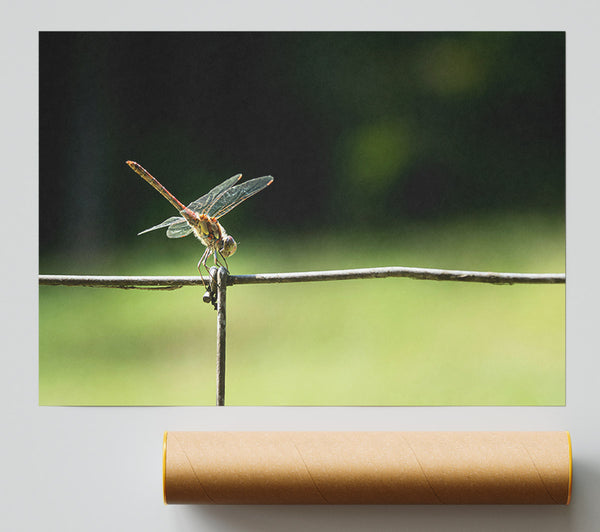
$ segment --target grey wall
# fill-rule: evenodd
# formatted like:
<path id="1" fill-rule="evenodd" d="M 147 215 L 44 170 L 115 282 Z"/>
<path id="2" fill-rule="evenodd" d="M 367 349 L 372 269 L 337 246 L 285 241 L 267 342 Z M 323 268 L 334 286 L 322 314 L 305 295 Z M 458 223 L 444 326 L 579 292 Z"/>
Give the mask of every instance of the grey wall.
<path id="1" fill-rule="evenodd" d="M 236 20 L 266 20 L 275 3 L 264 12 L 249 4 L 250 15 L 240 6 L 193 14 L 159 9 L 147 2 L 127 11 L 116 2 L 103 3 L 98 12 L 37 6 L 21 3 L 4 22 L 0 45 L 3 52 L 3 175 L 2 274 L 1 324 L 3 337 L 1 382 L 2 436 L 0 440 L 2 467 L 0 527 L 5 530 L 147 530 L 276 531 L 386 530 L 597 531 L 600 520 L 600 433 L 598 419 L 600 356 L 600 341 L 597 333 L 599 289 L 597 284 L 598 238 L 597 126 L 600 115 L 597 98 L 598 85 L 597 60 L 598 39 L 594 26 L 599 13 L 582 2 L 571 2 L 569 9 L 559 2 L 505 2 L 487 5 L 468 0 L 458 9 L 454 3 L 423 2 L 417 10 L 387 15 L 371 3 L 351 21 L 352 2 L 324 14 L 280 13 L 279 29 L 310 28 L 312 24 L 335 21 L 353 28 L 373 20 L 386 29 L 567 29 L 568 106 L 567 187 L 567 403 L 566 407 L 518 408 L 70 408 L 37 406 L 37 372 L 36 123 L 36 58 L 38 29 L 121 29 L 169 27 L 175 29 L 233 28 Z M 197 507 L 163 506 L 161 494 L 161 451 L 163 430 L 325 430 L 570 430 L 573 439 L 574 479 L 572 504 L 568 507 L 415 507 Z"/>

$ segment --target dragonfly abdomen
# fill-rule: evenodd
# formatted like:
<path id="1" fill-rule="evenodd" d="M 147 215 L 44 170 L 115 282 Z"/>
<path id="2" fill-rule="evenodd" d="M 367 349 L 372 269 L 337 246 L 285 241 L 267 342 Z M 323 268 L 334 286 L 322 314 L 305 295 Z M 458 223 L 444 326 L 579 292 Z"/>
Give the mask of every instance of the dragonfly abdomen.
<path id="1" fill-rule="evenodd" d="M 127 163 L 131 168 L 154 188 L 180 212 L 187 208 L 157 180 L 139 164 L 133 161 L 127 161 Z"/>

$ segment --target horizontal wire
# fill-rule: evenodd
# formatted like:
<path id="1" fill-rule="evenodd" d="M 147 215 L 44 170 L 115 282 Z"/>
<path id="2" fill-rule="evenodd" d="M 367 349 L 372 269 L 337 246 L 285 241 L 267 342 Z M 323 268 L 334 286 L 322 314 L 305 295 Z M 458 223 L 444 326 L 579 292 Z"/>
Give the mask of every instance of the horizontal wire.
<path id="1" fill-rule="evenodd" d="M 279 273 L 267 273 L 247 275 L 229 275 L 227 285 L 246 284 L 266 284 L 360 279 L 399 277 L 422 280 L 473 282 L 492 284 L 563 284 L 567 281 L 564 273 L 508 273 L 397 267 L 381 267 L 357 269 Z M 193 276 L 105 276 L 73 275 L 39 275 L 39 285 L 64 286 L 109 287 L 128 289 L 156 289 L 171 290 L 187 286 L 204 286 L 204 282 L 209 282 L 209 277 Z"/>

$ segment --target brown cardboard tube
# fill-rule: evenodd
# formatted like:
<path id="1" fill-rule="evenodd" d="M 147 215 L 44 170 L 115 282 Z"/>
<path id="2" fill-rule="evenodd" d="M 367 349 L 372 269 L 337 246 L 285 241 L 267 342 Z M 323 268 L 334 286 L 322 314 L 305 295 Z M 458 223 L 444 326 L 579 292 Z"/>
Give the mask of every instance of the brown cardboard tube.
<path id="1" fill-rule="evenodd" d="M 164 503 L 197 504 L 568 504 L 570 500 L 572 469 L 570 436 L 568 432 L 166 432 L 164 436 L 163 467 Z"/>

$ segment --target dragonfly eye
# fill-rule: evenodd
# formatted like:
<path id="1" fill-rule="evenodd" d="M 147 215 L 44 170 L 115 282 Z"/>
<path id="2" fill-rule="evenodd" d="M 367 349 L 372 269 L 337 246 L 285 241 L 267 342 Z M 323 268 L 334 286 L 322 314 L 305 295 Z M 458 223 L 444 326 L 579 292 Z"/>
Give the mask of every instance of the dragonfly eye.
<path id="1" fill-rule="evenodd" d="M 219 251 L 223 257 L 227 258 L 235 253 L 237 249 L 237 245 L 235 241 L 232 236 L 228 236 L 224 239 L 222 247 Z"/>

